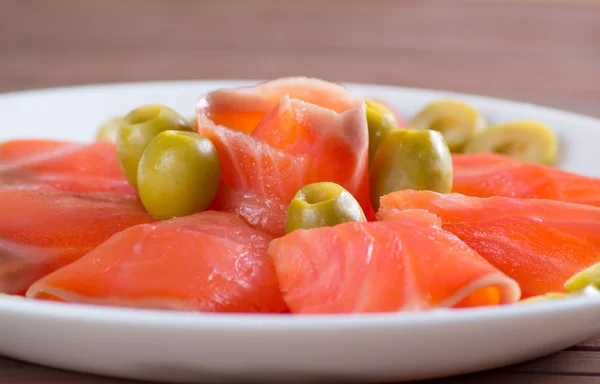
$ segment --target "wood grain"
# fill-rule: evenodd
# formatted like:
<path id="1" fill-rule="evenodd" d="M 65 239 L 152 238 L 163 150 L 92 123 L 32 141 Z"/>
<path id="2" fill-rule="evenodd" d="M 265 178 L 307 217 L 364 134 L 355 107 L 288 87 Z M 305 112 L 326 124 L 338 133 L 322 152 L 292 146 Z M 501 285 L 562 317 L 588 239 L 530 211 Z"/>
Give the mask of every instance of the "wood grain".
<path id="1" fill-rule="evenodd" d="M 34 88 L 108 82 L 229 78 L 269 78 L 288 75 L 316 76 L 335 81 L 365 82 L 442 89 L 501 97 L 547 105 L 600 117 L 600 1 L 386 1 L 382 0 L 364 1 L 319 0 L 285 1 L 250 0 L 246 1 L 138 0 L 0 0 L 0 92 Z M 591 383 L 600 381 L 600 338 L 538 360 L 494 371 L 434 381 L 444 383 Z M 0 357 L 0 382 L 24 384 L 41 383 L 120 383 L 124 381 L 61 371 Z"/>
<path id="2" fill-rule="evenodd" d="M 336 81 L 357 81 L 442 89 L 476 93 L 544 104 L 600 116 L 600 2 L 531 2 L 381 1 L 217 1 L 111 0 L 87 2 L 76 0 L 39 1 L 33 0 L 3 0 L 4 11 L 0 13 L 0 90 L 105 82 L 217 78 L 266 78 L 294 74 L 317 76 Z"/>
<path id="3" fill-rule="evenodd" d="M 596 339 L 594 339 L 580 344 L 572 348 L 574 350 L 585 350 L 596 351 L 600 352 L 600 338 Z"/>

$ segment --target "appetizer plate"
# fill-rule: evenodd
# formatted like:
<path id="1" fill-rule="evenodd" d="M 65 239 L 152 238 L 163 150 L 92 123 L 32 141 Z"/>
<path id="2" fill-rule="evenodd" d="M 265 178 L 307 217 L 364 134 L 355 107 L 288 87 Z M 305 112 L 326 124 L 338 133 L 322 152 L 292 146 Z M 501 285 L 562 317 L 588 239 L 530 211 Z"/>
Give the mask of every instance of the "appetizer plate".
<path id="1" fill-rule="evenodd" d="M 589 290 L 583 297 L 511 306 L 453 310 L 443 309 L 419 313 L 318 316 L 205 314 L 125 309 L 33 301 L 0 296 L 0 355 L 58 368 L 118 377 L 170 382 L 275 381 L 306 381 L 387 382 L 442 377 L 494 368 L 529 360 L 565 348 L 600 334 L 600 297 L 597 291 Z M 123 114 L 142 103 L 164 103 L 191 117 L 198 97 L 211 89 L 257 83 L 241 81 L 200 81 L 89 86 L 24 92 L 0 95 L 0 112 L 3 122 L 0 128 L 0 140 L 15 138 L 45 138 L 91 141 L 100 123 L 110 117 Z M 600 121 L 576 114 L 515 102 L 446 92 L 360 84 L 346 84 L 353 93 L 388 100 L 403 116 L 410 117 L 428 102 L 444 98 L 459 99 L 473 104 L 493 123 L 522 119 L 534 119 L 549 125 L 560 137 L 560 167 L 581 174 L 600 177 L 599 161 Z"/>

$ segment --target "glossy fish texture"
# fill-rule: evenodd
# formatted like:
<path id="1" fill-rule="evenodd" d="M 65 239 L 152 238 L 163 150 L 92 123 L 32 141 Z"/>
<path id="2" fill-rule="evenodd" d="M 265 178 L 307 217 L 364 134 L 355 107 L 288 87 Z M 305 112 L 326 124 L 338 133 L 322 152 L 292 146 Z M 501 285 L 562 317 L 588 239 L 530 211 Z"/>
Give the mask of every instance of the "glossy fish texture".
<path id="1" fill-rule="evenodd" d="M 268 86 L 264 84 L 220 93 L 217 98 L 209 95 L 198 104 L 197 131 L 212 141 L 220 157 L 222 172 L 222 185 L 232 189 L 248 191 L 260 196 L 276 197 L 284 204 L 288 204 L 298 190 L 307 184 L 323 181 L 337 182 L 356 197 L 368 218 L 375 219 L 369 199 L 368 172 L 368 132 L 364 104 L 353 98 L 340 86 L 329 83 L 307 79 L 281 79 Z M 214 114 L 207 112 L 216 99 L 223 115 L 226 106 L 231 107 L 230 114 L 234 115 L 246 106 L 248 110 L 261 109 L 261 115 L 252 129 L 241 127 L 231 119 L 214 119 Z M 279 91 L 264 95 L 265 89 L 284 89 L 289 93 L 283 94 Z M 292 98 L 288 95 L 303 97 L 302 100 Z M 231 124 L 229 126 L 219 125 L 219 122 Z M 319 104 L 314 104 L 303 100 L 309 100 Z"/>
<path id="2" fill-rule="evenodd" d="M 116 233 L 134 225 L 155 221 L 145 211 L 136 196 L 111 193 L 78 193 L 50 190 L 34 190 L 3 188 L 0 192 L 0 203 L 2 213 L 0 223 L 0 292 L 12 294 L 24 292 L 32 283 L 47 274 L 78 259 Z"/>
<path id="3" fill-rule="evenodd" d="M 553 292 L 564 292 L 563 284 L 575 274 L 600 261 L 600 208 L 557 201 L 537 199 L 521 199 L 501 197 L 482 198 L 470 197 L 458 194 L 440 194 L 428 191 L 407 191 L 392 192 L 381 199 L 381 207 L 377 215 L 380 220 L 391 220 L 398 212 L 411 209 L 424 209 L 440 217 L 443 223 L 442 228 L 454 234 L 492 264 L 519 283 L 525 298 Z"/>
<path id="4" fill-rule="evenodd" d="M 353 96 L 341 85 L 314 78 L 302 77 L 284 77 L 260 83 L 256 85 L 239 87 L 230 89 L 223 88 L 208 93 L 198 104 L 198 114 L 205 116 L 215 124 L 227 127 L 234 130 L 252 133 L 264 117 L 281 99 L 285 95 L 292 99 L 296 99 L 341 113 L 349 109 L 359 107 L 363 100 Z"/>
<path id="5" fill-rule="evenodd" d="M 237 189 L 233 189 L 223 186 L 221 186 L 210 209 L 218 211 L 228 212 L 237 214 L 248 224 L 252 227 L 276 237 L 284 236 L 285 232 L 284 228 L 287 206 L 287 204 L 283 204 L 279 198 L 259 195 L 251 191 Z"/>
<path id="6" fill-rule="evenodd" d="M 284 298 L 292 313 L 362 313 L 412 311 L 420 311 L 440 307 L 459 307 L 493 305 L 514 302 L 519 299 L 520 291 L 517 283 L 500 272 L 456 237 L 440 228 L 440 219 L 424 211 L 416 210 L 399 213 L 394 221 L 378 222 L 357 222 L 306 230 L 297 230 L 271 243 L 269 253 L 274 261 Z"/>
<path id="7" fill-rule="evenodd" d="M 62 190 L 76 192 L 114 192 L 134 194 L 134 189 L 129 186 L 122 172 L 119 167 L 114 144 L 106 141 L 88 144 L 63 141 L 45 140 L 13 140 L 0 143 L 0 185 L 18 188 Z"/>
<path id="8" fill-rule="evenodd" d="M 454 172 L 453 177 L 453 192 L 470 196 L 483 197 L 501 196 L 505 197 L 546 199 L 590 205 L 600 207 L 600 179 L 580 175 L 568 172 L 555 168 L 538 164 L 519 161 L 506 156 L 491 154 L 474 154 L 470 155 L 454 154 L 453 159 Z"/>
<path id="9" fill-rule="evenodd" d="M 267 248 L 272 237 L 248 226 L 234 214 L 211 211 L 151 224 L 138 225 L 122 231 L 77 261 L 49 275 L 32 285 L 27 292 L 28 297 L 51 300 L 92 304 L 155 309 L 209 312 L 261 312 L 280 313 L 286 310 L 279 288 L 273 265 L 267 254 Z"/>

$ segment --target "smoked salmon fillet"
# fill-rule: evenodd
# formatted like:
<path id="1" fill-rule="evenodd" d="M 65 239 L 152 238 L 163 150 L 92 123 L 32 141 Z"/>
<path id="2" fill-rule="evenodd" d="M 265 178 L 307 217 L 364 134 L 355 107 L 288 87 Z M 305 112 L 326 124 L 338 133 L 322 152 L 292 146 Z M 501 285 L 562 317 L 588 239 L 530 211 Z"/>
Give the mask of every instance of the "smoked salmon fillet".
<path id="1" fill-rule="evenodd" d="M 471 155 L 453 154 L 453 192 L 476 197 L 484 197 L 499 196 L 521 198 L 536 198 L 563 201 L 596 206 L 600 207 L 600 179 L 580 175 L 568 172 L 555 168 L 538 164 L 519 161 L 506 156 L 491 154 L 475 154 Z"/>
<path id="2" fill-rule="evenodd" d="M 300 77 L 284 77 L 264 82 L 255 85 L 238 87 L 229 89 L 225 88 L 209 92 L 198 104 L 198 113 L 211 120 L 214 124 L 224 126 L 234 130 L 252 133 L 264 117 L 280 100 L 285 95 L 292 99 L 296 99 L 340 113 L 350 109 L 359 107 L 362 103 L 362 99 L 353 96 L 343 86 L 316 78 Z"/>
<path id="3" fill-rule="evenodd" d="M 272 84 L 264 83 L 255 87 L 247 87 L 212 93 L 199 102 L 197 117 L 197 129 L 199 133 L 210 139 L 217 149 L 221 163 L 222 185 L 230 189 L 243 191 L 246 196 L 256 194 L 256 201 L 266 198 L 278 199 L 280 204 L 287 206 L 297 191 L 305 185 L 321 181 L 337 182 L 356 197 L 368 218 L 374 219 L 374 212 L 369 199 L 368 168 L 368 130 L 364 105 L 360 100 L 352 98 L 343 87 L 322 81 L 295 78 L 277 80 Z M 260 110 L 261 115 L 252 129 L 238 124 L 242 120 L 248 125 L 248 120 L 236 117 L 223 117 L 226 113 L 237 114 L 246 107 L 251 111 Z M 283 229 L 273 227 L 269 233 L 281 233 Z M 218 104 L 218 115 L 211 107 L 214 103 Z M 245 212 L 231 211 L 243 216 Z M 301 101 L 291 96 L 303 97 Z"/>
<path id="4" fill-rule="evenodd" d="M 2 213 L 0 223 L 0 292 L 11 294 L 23 293 L 32 283 L 47 274 L 79 258 L 116 233 L 131 226 L 154 221 L 152 217 L 146 213 L 138 198 L 132 195 L 109 193 L 76 193 L 64 191 L 0 188 L 0 203 Z"/>
<path id="5" fill-rule="evenodd" d="M 514 302 L 519 299 L 520 291 L 517 283 L 499 271 L 455 236 L 441 229 L 439 218 L 422 210 L 414 210 L 397 214 L 394 221 L 376 222 L 357 222 L 306 230 L 297 230 L 271 242 L 269 251 L 274 263 L 284 298 L 291 312 L 297 314 L 356 313 L 410 311 L 426 310 L 438 307 L 455 307 L 493 305 Z"/>
<path id="6" fill-rule="evenodd" d="M 285 235 L 285 218 L 288 205 L 282 203 L 279 198 L 261 195 L 252 192 L 239 189 L 233 189 L 223 186 L 221 186 L 210 209 L 218 211 L 229 212 L 233 212 L 237 214 L 248 224 L 252 227 L 267 233 L 275 237 L 279 237 Z"/>
<path id="7" fill-rule="evenodd" d="M 135 190 L 128 184 L 118 164 L 115 145 L 109 142 L 99 142 L 91 144 L 49 140 L 13 140 L 0 143 L 0 185 L 27 188 L 66 190 L 76 192 L 117 192 L 134 194 Z"/>
<path id="8" fill-rule="evenodd" d="M 278 284 L 273 264 L 266 251 L 272 237 L 250 227 L 234 214 L 222 212 L 207 211 L 202 213 L 155 223 L 135 226 L 118 233 L 77 261 L 50 274 L 33 284 L 27 292 L 26 297 L 81 303 L 157 309 L 211 312 L 263 312 L 280 313 L 286 310 Z"/>
<path id="9" fill-rule="evenodd" d="M 379 220 L 391 220 L 401 211 L 413 209 L 423 209 L 440 217 L 443 223 L 442 228 L 454 234 L 501 271 L 518 282 L 525 298 L 550 292 L 563 292 L 563 284 L 576 273 L 600 261 L 600 208 L 564 202 L 538 199 L 521 199 L 501 197 L 480 198 L 454 194 L 439 194 L 434 192 L 405 190 L 392 193 L 381 198 L 381 207 L 377 214 Z"/>

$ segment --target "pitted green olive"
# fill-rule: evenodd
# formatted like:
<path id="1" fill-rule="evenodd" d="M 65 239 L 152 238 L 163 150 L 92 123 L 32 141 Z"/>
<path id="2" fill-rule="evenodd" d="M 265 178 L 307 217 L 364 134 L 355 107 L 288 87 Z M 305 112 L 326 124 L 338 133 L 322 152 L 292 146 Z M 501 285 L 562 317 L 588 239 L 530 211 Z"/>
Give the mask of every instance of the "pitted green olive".
<path id="1" fill-rule="evenodd" d="M 306 229 L 337 225 L 342 223 L 349 222 L 366 221 L 364 213 L 356 199 L 346 190 L 338 184 L 330 182 L 320 182 L 307 185 L 300 189 L 293 198 L 287 211 L 285 223 L 285 232 L 289 233 L 297 229 Z"/>
<path id="2" fill-rule="evenodd" d="M 555 292 L 551 292 L 546 294 L 531 297 L 519 301 L 515 304 L 526 304 L 536 302 L 552 300 L 563 299 L 573 296 L 573 295 L 566 293 Z"/>
<path id="3" fill-rule="evenodd" d="M 124 122 L 119 129 L 116 142 L 117 152 L 121 168 L 124 172 L 130 184 L 137 189 L 137 174 L 138 164 L 145 148 L 152 139 L 160 133 L 167 130 L 188 131 L 192 130 L 185 118 L 171 108 L 161 105 L 151 104 L 139 107 L 128 113 L 124 118 Z"/>
<path id="4" fill-rule="evenodd" d="M 478 111 L 472 107 L 464 103 L 450 100 L 444 100 L 430 103 L 422 110 L 410 121 L 409 126 L 412 129 L 425 130 L 433 130 L 441 132 L 449 148 L 453 152 L 459 152 L 469 140 L 474 133 L 485 127 L 485 121 Z"/>
<path id="5" fill-rule="evenodd" d="M 369 161 L 372 162 L 377 148 L 379 145 L 383 137 L 388 133 L 399 128 L 396 118 L 393 112 L 383 105 L 374 101 L 369 100 L 365 102 L 366 106 L 366 116 L 368 125 L 369 137 Z"/>
<path id="6" fill-rule="evenodd" d="M 153 216 L 159 219 L 168 219 L 196 213 L 207 209 L 213 201 L 219 188 L 221 173 L 219 160 L 216 149 L 210 140 L 196 133 L 180 131 L 163 131 L 152 139 L 145 149 L 140 161 L 137 178 L 139 195 L 146 210 Z"/>
<path id="7" fill-rule="evenodd" d="M 600 289 L 600 263 L 591 266 L 578 273 L 573 276 L 564 284 L 564 288 L 566 292 L 577 292 L 583 290 L 586 286 L 591 285 L 595 286 L 596 288 Z"/>
<path id="8" fill-rule="evenodd" d="M 371 189 L 371 199 L 374 206 L 378 210 L 380 197 L 395 191 L 411 189 L 416 190 L 429 190 L 441 193 L 451 192 L 453 172 L 451 154 L 442 136 L 439 132 L 428 130 L 409 130 L 399 129 L 388 134 L 382 141 L 375 155 L 370 177 Z"/>
<path id="9" fill-rule="evenodd" d="M 96 141 L 108 141 L 114 143 L 116 142 L 119 129 L 125 122 L 124 117 L 116 117 L 103 122 L 98 129 L 96 136 Z"/>
<path id="10" fill-rule="evenodd" d="M 546 126 L 540 123 L 532 121 L 517 121 L 509 123 L 495 126 L 479 131 L 472 136 L 464 148 L 464 153 L 496 153 L 512 157 L 519 160 L 549 165 L 553 164 L 556 159 L 558 145 L 556 135 Z"/>

